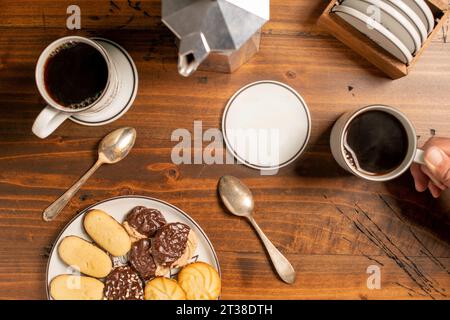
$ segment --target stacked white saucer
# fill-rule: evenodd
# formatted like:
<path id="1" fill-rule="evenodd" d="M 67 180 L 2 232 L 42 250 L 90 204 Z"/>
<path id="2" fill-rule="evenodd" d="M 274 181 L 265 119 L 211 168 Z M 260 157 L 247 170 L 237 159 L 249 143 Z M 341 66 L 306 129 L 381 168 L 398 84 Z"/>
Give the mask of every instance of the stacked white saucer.
<path id="1" fill-rule="evenodd" d="M 332 13 L 339 16 L 359 31 L 368 37 L 403 63 L 409 64 L 425 42 L 428 36 L 434 28 L 435 23 L 433 13 L 425 0 L 342 0 L 332 9 Z"/>

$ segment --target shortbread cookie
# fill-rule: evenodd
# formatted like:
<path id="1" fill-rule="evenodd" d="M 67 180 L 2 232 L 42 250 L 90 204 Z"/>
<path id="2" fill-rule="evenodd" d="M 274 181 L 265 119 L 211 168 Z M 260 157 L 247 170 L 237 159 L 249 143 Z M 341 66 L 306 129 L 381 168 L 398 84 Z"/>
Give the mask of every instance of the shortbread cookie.
<path id="1" fill-rule="evenodd" d="M 143 280 L 147 281 L 153 278 L 158 275 L 164 276 L 168 274 L 170 270 L 156 265 L 153 257 L 151 251 L 151 243 L 150 239 L 142 239 L 138 241 L 133 243 L 131 249 L 129 253 L 129 260 L 132 267 L 136 270 Z"/>
<path id="2" fill-rule="evenodd" d="M 127 215 L 123 224 L 124 227 L 127 231 L 132 239 L 132 241 L 136 241 L 140 239 L 152 237 L 158 229 L 167 223 L 164 217 L 159 210 L 143 207 L 145 206 L 137 206 L 130 211 Z"/>
<path id="3" fill-rule="evenodd" d="M 59 275 L 52 280 L 50 284 L 50 294 L 54 300 L 102 300 L 103 296 L 104 284 L 100 281 L 95 278 L 75 275 Z"/>
<path id="4" fill-rule="evenodd" d="M 114 256 L 121 256 L 127 254 L 131 247 L 131 241 L 129 236 L 125 229 L 112 217 L 106 213 L 100 210 L 92 210 L 85 214 L 83 223 L 86 231 L 93 240 L 101 247 Z"/>
<path id="5" fill-rule="evenodd" d="M 105 281 L 105 286 L 104 295 L 107 300 L 143 300 L 143 285 L 141 280 L 138 275 L 131 267 L 127 266 L 116 267 L 106 278 Z"/>
<path id="6" fill-rule="evenodd" d="M 186 293 L 187 300 L 215 300 L 219 297 L 221 289 L 221 280 L 217 271 L 213 267 L 206 263 L 202 262 L 196 262 L 186 266 L 179 272 L 178 277 L 179 284 Z"/>
<path id="7" fill-rule="evenodd" d="M 187 264 L 194 254 L 197 246 L 197 239 L 194 232 L 192 231 L 190 227 L 182 223 L 169 223 L 160 228 L 156 233 L 152 243 L 152 254 L 157 265 L 165 268 L 180 267 Z"/>
<path id="8" fill-rule="evenodd" d="M 75 236 L 68 236 L 61 241 L 58 247 L 58 253 L 60 257 L 66 264 L 87 275 L 98 278 L 102 278 L 108 275 L 112 268 L 112 262 L 109 256 L 102 250 L 91 243 L 85 240 Z"/>
<path id="9" fill-rule="evenodd" d="M 176 280 L 168 278 L 162 277 L 157 277 L 147 283 L 145 287 L 145 291 L 144 296 L 145 300 L 186 300 L 186 296 L 184 291 L 178 284 Z"/>

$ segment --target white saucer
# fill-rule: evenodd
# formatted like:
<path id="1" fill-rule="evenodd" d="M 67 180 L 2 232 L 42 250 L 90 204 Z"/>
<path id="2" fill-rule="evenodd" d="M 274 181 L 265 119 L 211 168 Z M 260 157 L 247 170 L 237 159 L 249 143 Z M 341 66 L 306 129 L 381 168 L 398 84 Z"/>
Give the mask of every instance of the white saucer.
<path id="1" fill-rule="evenodd" d="M 342 4 L 346 6 L 357 10 L 362 13 L 375 19 L 379 18 L 379 23 L 384 27 L 395 35 L 408 49 L 411 54 L 416 54 L 421 47 L 422 43 L 420 36 L 413 24 L 412 24 L 399 12 L 389 4 L 380 0 L 345 0 Z M 374 10 L 375 7 L 379 12 L 379 17 Z"/>
<path id="2" fill-rule="evenodd" d="M 431 10 L 425 2 L 426 1 L 420 0 L 402 0 L 405 4 L 409 6 L 419 17 L 422 21 L 427 27 L 428 34 L 429 34 L 433 31 L 435 23 L 433 14 Z"/>
<path id="3" fill-rule="evenodd" d="M 417 32 L 419 32 L 422 42 L 423 43 L 425 42 L 428 36 L 427 26 L 423 23 L 419 16 L 407 5 L 402 1 L 404 0 L 380 0 L 382 1 L 388 4 L 389 4 L 393 7 L 401 14 L 416 28 Z"/>
<path id="4" fill-rule="evenodd" d="M 332 12 L 339 16 L 344 20 L 376 43 L 402 62 L 406 64 L 410 63 L 413 59 L 412 55 L 406 46 L 392 33 L 375 20 L 355 9 L 342 5 L 333 7 Z"/>
<path id="5" fill-rule="evenodd" d="M 231 154 L 240 162 L 252 168 L 263 170 L 275 170 L 285 166 L 296 160 L 305 149 L 310 136 L 311 126 L 310 114 L 306 104 L 302 97 L 292 88 L 282 83 L 267 80 L 252 83 L 242 88 L 232 96 L 225 109 L 222 120 L 222 129 L 226 145 Z"/>
<path id="6" fill-rule="evenodd" d="M 91 114 L 83 114 L 71 116 L 69 119 L 79 124 L 90 126 L 99 126 L 107 124 L 116 120 L 126 113 L 133 103 L 137 94 L 138 84 L 138 75 L 136 67 L 130 55 L 121 46 L 114 42 L 103 38 L 91 38 L 94 40 L 104 48 L 110 54 L 111 58 L 115 64 L 121 80 L 119 86 L 119 90 L 111 105 L 101 111 Z"/>

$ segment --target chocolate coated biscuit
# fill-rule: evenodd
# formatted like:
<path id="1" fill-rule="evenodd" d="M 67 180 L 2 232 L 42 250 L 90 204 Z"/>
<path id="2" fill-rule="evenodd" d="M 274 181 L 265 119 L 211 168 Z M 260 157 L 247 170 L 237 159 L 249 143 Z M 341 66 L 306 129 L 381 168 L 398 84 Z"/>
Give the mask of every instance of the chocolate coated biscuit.
<path id="1" fill-rule="evenodd" d="M 104 295 L 107 300 L 143 300 L 143 285 L 141 280 L 138 275 L 131 267 L 127 266 L 116 267 L 106 278 L 105 281 L 105 288 Z"/>
<path id="2" fill-rule="evenodd" d="M 123 224 L 130 236 L 136 240 L 144 238 L 152 237 L 158 229 L 167 223 L 164 217 L 159 210 L 155 209 L 147 208 L 143 206 L 137 206 L 130 211 L 126 217 Z"/>
<path id="3" fill-rule="evenodd" d="M 129 260 L 132 267 L 136 270 L 143 280 L 149 280 L 155 277 L 155 273 L 157 269 L 157 266 L 155 262 L 151 253 L 151 243 L 149 239 L 141 239 L 133 244 L 130 251 L 129 256 Z"/>

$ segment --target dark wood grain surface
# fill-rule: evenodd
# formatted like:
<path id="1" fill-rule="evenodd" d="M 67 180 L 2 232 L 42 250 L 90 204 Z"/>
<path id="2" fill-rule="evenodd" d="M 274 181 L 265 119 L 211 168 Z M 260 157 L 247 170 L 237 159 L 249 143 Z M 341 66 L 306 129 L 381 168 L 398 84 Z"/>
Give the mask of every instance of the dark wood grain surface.
<path id="1" fill-rule="evenodd" d="M 449 233 L 450 197 L 447 193 L 439 200 L 416 192 L 409 173 L 389 183 L 371 183 L 355 178 L 338 167 L 331 155 L 328 143 L 330 128 L 340 114 L 356 107 L 377 103 L 395 106 L 407 114 L 415 125 L 422 144 L 432 135 L 450 136 L 450 43 L 447 39 L 448 23 L 421 58 L 410 75 L 400 80 L 392 81 L 315 25 L 317 19 L 327 4 L 325 0 L 272 0 L 271 21 L 264 27 L 260 53 L 232 75 L 204 72 L 198 72 L 188 79 L 179 76 L 176 69 L 177 52 L 171 33 L 160 23 L 160 1 L 45 1 L 17 0 L 0 2 L 0 299 L 45 299 L 45 272 L 49 249 L 62 228 L 76 212 L 98 201 L 118 195 L 137 194 L 155 197 L 170 202 L 190 214 L 206 231 L 217 251 L 222 270 L 224 299 L 310 299 L 319 298 L 342 299 L 448 299 L 450 295 L 450 270 Z M 243 85 L 261 79 L 272 79 L 284 82 L 297 89 L 309 105 L 312 117 L 312 137 L 306 153 L 297 161 L 274 176 L 260 176 L 259 172 L 239 165 L 173 165 L 170 156 L 175 143 L 170 140 L 171 132 L 179 127 L 193 131 L 193 120 L 202 120 L 204 129 L 219 127 L 222 112 L 228 98 Z M 41 140 L 31 134 L 32 123 L 44 105 L 34 84 L 35 63 L 41 51 L 52 41 L 64 35 L 102 36 L 116 41 L 127 49 L 136 62 L 140 79 L 138 96 L 131 110 L 118 121 L 101 127 L 84 127 L 68 121 L 47 139 Z M 219 176 L 230 173 L 242 179 L 251 187 L 256 199 L 256 218 L 269 237 L 292 262 L 298 273 L 297 283 L 292 286 L 282 283 L 274 274 L 261 245 L 254 232 L 247 223 L 226 213 L 217 197 L 216 188 Z M 42 211 L 95 162 L 97 142 L 109 131 L 125 125 L 136 127 L 138 134 L 136 146 L 126 160 L 116 165 L 103 167 L 88 182 L 53 223 L 44 223 L 41 218 Z M 66 7 L 75 2 L 82 8 L 82 31 L 70 31 L 65 28 Z M 381 267 L 381 290 L 368 290 L 366 270 L 371 264 Z"/>

